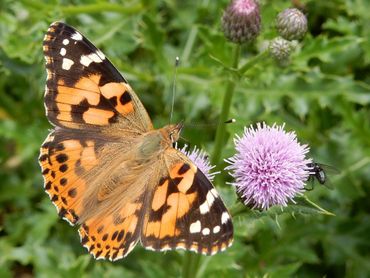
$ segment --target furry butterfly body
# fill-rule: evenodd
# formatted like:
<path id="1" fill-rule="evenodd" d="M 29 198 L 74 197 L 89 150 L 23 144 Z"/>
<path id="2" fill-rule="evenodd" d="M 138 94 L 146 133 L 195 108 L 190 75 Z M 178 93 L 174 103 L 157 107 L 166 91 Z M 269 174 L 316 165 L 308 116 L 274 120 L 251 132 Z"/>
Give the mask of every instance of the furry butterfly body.
<path id="1" fill-rule="evenodd" d="M 179 136 L 182 125 L 169 125 L 159 129 L 154 129 L 146 110 L 128 83 L 104 55 L 104 54 L 75 29 L 61 22 L 54 22 L 45 36 L 43 49 L 46 61 L 47 77 L 45 95 L 45 105 L 47 117 L 54 127 L 41 147 L 39 160 L 44 178 L 44 186 L 60 216 L 73 225 L 78 225 L 82 243 L 95 258 L 102 259 L 116 260 L 127 255 L 139 241 L 147 249 L 159 251 L 177 249 L 184 249 L 210 255 L 225 249 L 232 244 L 233 229 L 230 216 L 220 197 L 211 183 L 189 158 L 172 146 Z"/>

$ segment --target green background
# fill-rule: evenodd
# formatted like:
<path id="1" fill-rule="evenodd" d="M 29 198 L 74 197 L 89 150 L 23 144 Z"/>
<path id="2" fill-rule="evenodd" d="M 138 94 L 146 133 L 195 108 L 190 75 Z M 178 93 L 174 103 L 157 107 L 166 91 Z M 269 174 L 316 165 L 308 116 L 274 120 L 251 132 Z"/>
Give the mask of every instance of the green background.
<path id="1" fill-rule="evenodd" d="M 303 7 L 308 16 L 309 32 L 291 57 L 291 64 L 282 68 L 267 56 L 238 78 L 217 61 L 230 66 L 233 45 L 225 40 L 220 25 L 222 13 L 229 1 L 82 1 L 0 0 L 0 277 L 82 277 L 176 277 L 181 275 L 185 251 L 174 251 L 163 253 L 150 252 L 138 247 L 126 258 L 117 262 L 95 261 L 80 244 L 77 230 L 59 219 L 54 207 L 43 190 L 41 173 L 37 159 L 40 146 L 51 127 L 44 114 L 43 93 L 46 76 L 42 51 L 43 36 L 51 22 L 61 20 L 77 28 L 102 50 L 130 82 L 149 112 L 156 128 L 168 123 L 171 106 L 174 60 L 177 55 L 181 60 L 177 78 L 177 92 L 174 113 L 175 120 L 185 120 L 184 142 L 201 147 L 212 155 L 217 120 L 221 110 L 225 84 L 229 80 L 237 84 L 229 115 L 238 121 L 227 126 L 229 138 L 222 151 L 222 160 L 234 154 L 232 138 L 243 131 L 243 127 L 261 121 L 268 123 L 286 123 L 286 129 L 296 131 L 300 142 L 311 147 L 310 155 L 316 161 L 335 166 L 342 172 L 331 178 L 334 190 L 319 186 L 305 194 L 309 199 L 336 216 L 330 216 L 304 202 L 290 205 L 283 211 L 276 207 L 264 213 L 247 209 L 233 218 L 235 229 L 235 243 L 227 251 L 201 260 L 198 276 L 217 277 L 370 277 L 370 186 L 370 25 L 369 0 L 297 1 L 261 1 L 262 31 L 255 43 L 243 45 L 240 64 L 249 61 L 277 35 L 274 26 L 275 15 L 282 10 L 295 4 Z M 235 192 L 226 182 L 232 180 L 224 170 L 214 184 L 230 208 L 236 200 Z M 226 165 L 221 163 L 217 166 L 221 169 Z"/>

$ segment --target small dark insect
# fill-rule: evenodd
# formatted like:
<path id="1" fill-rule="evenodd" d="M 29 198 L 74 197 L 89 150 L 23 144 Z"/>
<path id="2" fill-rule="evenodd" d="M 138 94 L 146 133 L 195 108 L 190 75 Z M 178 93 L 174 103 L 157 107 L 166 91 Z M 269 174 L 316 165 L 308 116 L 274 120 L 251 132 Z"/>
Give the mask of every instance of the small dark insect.
<path id="1" fill-rule="evenodd" d="M 314 183 L 315 179 L 322 185 L 330 189 L 332 189 L 331 183 L 329 181 L 328 177 L 328 173 L 333 174 L 338 174 L 339 172 L 337 169 L 331 166 L 314 162 L 312 163 L 308 163 L 307 166 L 309 170 L 309 176 L 307 181 L 309 181 L 311 186 L 310 188 L 304 188 L 308 191 L 313 190 L 314 186 Z"/>

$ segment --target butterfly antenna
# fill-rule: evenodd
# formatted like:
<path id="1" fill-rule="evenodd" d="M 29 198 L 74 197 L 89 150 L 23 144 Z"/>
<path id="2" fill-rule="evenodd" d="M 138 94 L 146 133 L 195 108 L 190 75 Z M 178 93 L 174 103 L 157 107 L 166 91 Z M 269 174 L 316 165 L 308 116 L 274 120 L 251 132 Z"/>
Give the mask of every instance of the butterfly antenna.
<path id="1" fill-rule="evenodd" d="M 192 123 L 190 124 L 186 124 L 186 125 L 191 127 L 200 128 L 205 127 L 203 128 L 218 126 L 219 124 L 220 123 L 210 123 L 206 124 L 196 123 Z M 220 124 L 226 124 L 234 123 L 237 121 L 233 118 L 231 119 L 230 119 Z"/>
<path id="2" fill-rule="evenodd" d="M 172 101 L 170 114 L 170 118 L 169 122 L 171 125 L 172 120 L 174 107 L 176 91 L 176 85 L 177 73 L 177 69 L 179 64 L 179 60 L 180 60 L 178 56 L 175 59 L 175 64 L 174 75 L 173 84 L 172 89 L 173 87 L 172 96 Z"/>
<path id="3" fill-rule="evenodd" d="M 188 140 L 184 137 L 180 135 L 180 139 L 181 139 L 187 143 L 189 144 L 190 143 L 189 140 Z"/>

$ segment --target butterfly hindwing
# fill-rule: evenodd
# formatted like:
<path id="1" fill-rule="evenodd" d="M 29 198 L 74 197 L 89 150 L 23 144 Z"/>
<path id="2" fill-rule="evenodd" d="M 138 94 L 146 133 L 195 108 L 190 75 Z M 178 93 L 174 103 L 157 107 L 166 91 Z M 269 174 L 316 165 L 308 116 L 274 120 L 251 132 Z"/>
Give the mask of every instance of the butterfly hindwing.
<path id="1" fill-rule="evenodd" d="M 79 232 L 82 245 L 93 255 L 95 259 L 107 259 L 114 261 L 125 257 L 136 245 L 139 239 L 140 233 L 139 234 L 143 210 L 144 193 L 135 200 L 122 204 L 121 208 L 113 213 L 109 214 L 104 212 L 86 220 L 80 227 Z"/>
<path id="2" fill-rule="evenodd" d="M 45 141 L 41 146 L 39 160 L 41 166 L 44 179 L 44 187 L 50 198 L 56 207 L 60 216 L 65 219 L 70 223 L 74 225 L 78 220 L 83 208 L 83 198 L 87 190 L 88 185 L 84 177 L 88 176 L 95 168 L 99 163 L 98 153 L 103 145 L 103 141 L 94 136 L 75 134 L 74 132 L 57 129 L 49 134 Z"/>
<path id="3" fill-rule="evenodd" d="M 43 48 L 46 61 L 47 75 L 47 80 L 45 94 L 45 104 L 48 118 L 54 125 L 71 128 L 91 128 L 102 127 L 113 124 L 118 124 L 124 130 L 127 126 L 131 129 L 143 132 L 152 129 L 151 121 L 144 107 L 128 83 L 105 56 L 105 55 L 75 29 L 61 22 L 51 24 L 45 37 Z"/>
<path id="4" fill-rule="evenodd" d="M 232 243 L 233 229 L 230 216 L 219 195 L 211 183 L 201 171 L 186 157 L 181 153 L 174 149 L 166 150 L 164 166 L 168 165 L 168 175 L 161 177 L 154 191 L 152 200 L 148 207 L 141 234 L 141 242 L 146 249 L 156 250 L 185 249 L 208 255 L 214 254 L 227 248 Z"/>
<path id="5" fill-rule="evenodd" d="M 136 178 L 137 174 L 130 168 L 135 167 L 135 163 L 128 163 L 123 154 L 130 155 L 129 145 L 132 138 L 128 138 L 124 144 L 117 142 L 116 138 L 88 131 L 78 132 L 71 130 L 56 128 L 47 138 L 41 147 L 39 160 L 44 178 L 45 189 L 54 205 L 56 206 L 59 216 L 66 220 L 72 225 L 78 224 L 81 242 L 96 259 L 104 258 L 112 260 L 116 260 L 123 257 L 130 252 L 139 240 L 141 223 L 142 223 L 144 198 L 147 191 L 139 189 L 135 194 L 129 188 L 143 188 L 144 181 Z M 124 157 L 121 162 L 117 156 Z M 122 152 L 117 154 L 117 148 Z"/>

